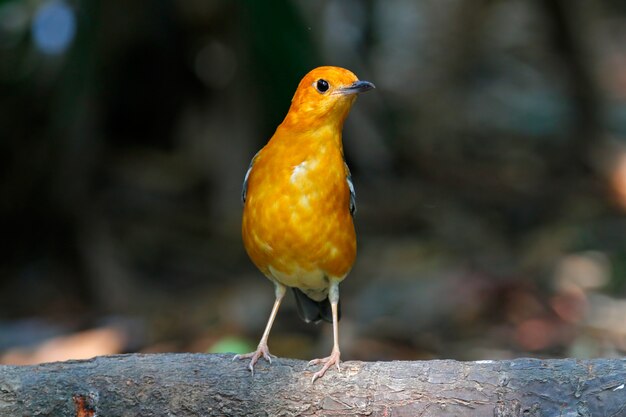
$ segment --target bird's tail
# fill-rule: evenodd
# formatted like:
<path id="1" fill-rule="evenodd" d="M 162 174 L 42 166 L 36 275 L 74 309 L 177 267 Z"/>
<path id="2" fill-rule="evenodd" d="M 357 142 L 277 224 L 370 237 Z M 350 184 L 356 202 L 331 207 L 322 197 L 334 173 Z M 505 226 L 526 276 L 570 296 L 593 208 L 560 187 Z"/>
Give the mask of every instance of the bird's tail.
<path id="1" fill-rule="evenodd" d="M 302 291 L 296 288 L 292 288 L 295 296 L 299 316 L 304 321 L 308 323 L 312 322 L 317 323 L 321 320 L 332 323 L 332 310 L 330 302 L 328 298 L 321 301 L 316 301 L 310 298 Z M 340 302 L 338 302 L 338 320 L 340 319 L 341 313 Z"/>

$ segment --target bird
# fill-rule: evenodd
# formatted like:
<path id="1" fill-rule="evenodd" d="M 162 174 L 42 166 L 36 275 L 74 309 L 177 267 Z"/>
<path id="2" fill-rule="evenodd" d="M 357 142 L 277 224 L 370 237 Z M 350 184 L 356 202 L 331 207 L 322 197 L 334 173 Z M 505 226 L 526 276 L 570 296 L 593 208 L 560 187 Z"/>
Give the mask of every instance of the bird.
<path id="1" fill-rule="evenodd" d="M 332 66 L 322 66 L 312 70 L 302 78 L 297 88 L 286 116 L 266 145 L 253 157 L 244 178 L 242 193 L 243 210 L 242 235 L 244 246 L 252 262 L 275 286 L 275 300 L 265 330 L 255 351 L 237 355 L 233 359 L 250 359 L 248 368 L 254 375 L 254 366 L 261 357 L 271 364 L 272 357 L 267 344 L 271 328 L 288 287 L 293 289 L 299 316 L 306 322 L 329 321 L 333 326 L 333 349 L 328 357 L 309 361 L 309 366 L 322 365 L 321 369 L 313 374 L 312 382 L 322 377 L 333 364 L 340 372 L 339 323 L 340 314 L 339 297 L 339 285 L 351 269 L 356 257 L 356 236 L 353 219 L 356 208 L 355 193 L 350 171 L 344 159 L 342 136 L 343 124 L 358 94 L 374 89 L 374 83 L 360 80 L 350 70 Z"/>

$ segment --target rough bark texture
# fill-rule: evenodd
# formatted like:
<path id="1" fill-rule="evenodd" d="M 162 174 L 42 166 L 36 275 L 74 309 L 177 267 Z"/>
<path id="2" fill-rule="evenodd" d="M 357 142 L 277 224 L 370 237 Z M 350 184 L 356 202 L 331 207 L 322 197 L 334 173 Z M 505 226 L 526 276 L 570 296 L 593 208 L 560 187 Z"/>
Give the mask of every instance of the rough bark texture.
<path id="1" fill-rule="evenodd" d="M 231 361 L 232 355 L 186 354 L 134 354 L 22 367 L 0 365 L 0 416 L 295 416 L 361 416 L 521 416 L 626 416 L 626 359 L 596 360 L 546 360 L 524 359 L 504 361 L 459 362 L 448 360 L 405 362 L 344 362 L 341 374 L 332 369 L 323 378 L 311 385 L 312 372 L 303 361 L 278 358 L 270 365 L 260 362 L 253 377 L 243 361 Z"/>

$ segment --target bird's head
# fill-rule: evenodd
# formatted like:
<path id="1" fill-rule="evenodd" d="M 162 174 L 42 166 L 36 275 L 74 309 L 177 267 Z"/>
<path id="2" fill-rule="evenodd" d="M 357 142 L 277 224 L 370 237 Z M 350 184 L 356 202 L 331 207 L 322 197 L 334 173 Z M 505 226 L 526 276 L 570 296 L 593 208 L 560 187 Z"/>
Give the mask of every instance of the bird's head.
<path id="1" fill-rule="evenodd" d="M 289 124 L 296 124 L 305 128 L 323 124 L 336 124 L 341 127 L 350 110 L 358 94 L 375 88 L 373 83 L 366 81 L 361 81 L 350 71 L 344 68 L 329 66 L 324 66 L 313 69 L 302 79 L 295 93 L 285 122 Z"/>

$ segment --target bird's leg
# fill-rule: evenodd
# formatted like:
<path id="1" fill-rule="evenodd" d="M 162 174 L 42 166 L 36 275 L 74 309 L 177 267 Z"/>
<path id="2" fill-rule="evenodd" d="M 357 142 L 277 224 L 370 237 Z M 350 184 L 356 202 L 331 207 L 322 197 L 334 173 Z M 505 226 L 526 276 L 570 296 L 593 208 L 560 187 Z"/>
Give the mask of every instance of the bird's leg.
<path id="1" fill-rule="evenodd" d="M 334 344 L 330 356 L 320 359 L 311 360 L 308 364 L 308 366 L 320 364 L 324 366 L 312 376 L 312 382 L 319 378 L 321 378 L 325 373 L 333 364 L 336 365 L 338 371 L 340 371 L 340 352 L 338 340 L 339 331 L 338 330 L 338 307 L 339 295 L 338 282 L 332 280 L 329 292 L 329 300 L 331 304 L 333 323 L 333 332 Z"/>
<path id="2" fill-rule="evenodd" d="M 256 350 L 256 351 L 245 354 L 239 354 L 234 356 L 233 360 L 251 358 L 250 362 L 248 367 L 252 374 L 254 374 L 254 366 L 261 356 L 271 364 L 271 359 L 273 355 L 270 354 L 267 343 L 270 331 L 282 300 L 284 298 L 286 291 L 286 287 L 279 283 L 275 282 L 275 301 L 269 318 L 264 332 Z"/>

